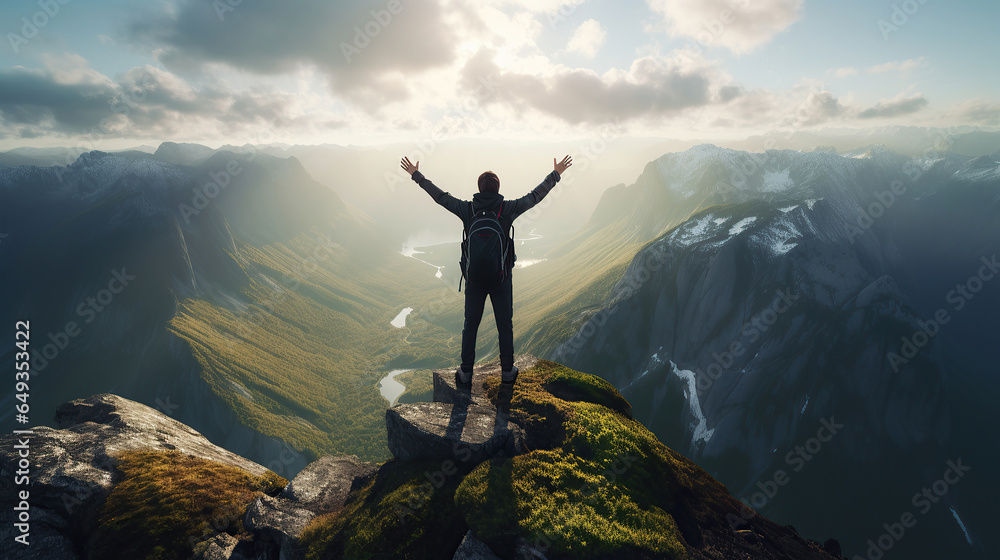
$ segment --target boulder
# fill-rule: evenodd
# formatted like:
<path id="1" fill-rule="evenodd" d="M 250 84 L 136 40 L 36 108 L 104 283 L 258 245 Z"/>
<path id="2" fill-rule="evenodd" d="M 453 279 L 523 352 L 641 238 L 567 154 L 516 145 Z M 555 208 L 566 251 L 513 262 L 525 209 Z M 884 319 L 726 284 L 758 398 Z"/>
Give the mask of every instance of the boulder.
<path id="1" fill-rule="evenodd" d="M 497 359 L 493 361 L 474 367 L 471 387 L 461 387 L 457 386 L 455 375 L 456 369 L 439 369 L 433 371 L 433 385 L 434 389 L 433 398 L 435 402 L 458 404 L 467 403 L 490 404 L 484 393 L 484 389 L 487 378 L 492 377 L 500 378 L 501 368 Z M 529 353 L 515 357 L 515 365 L 521 371 L 525 371 L 535 365 L 539 359 Z"/>
<path id="2" fill-rule="evenodd" d="M 470 460 L 481 461 L 496 454 L 506 448 L 511 433 L 507 416 L 488 404 L 454 404 L 434 402 L 428 403 L 400 404 L 388 409 L 386 415 L 389 449 L 395 458 L 404 459 L 429 456 L 446 458 L 453 457 L 464 462 Z"/>
<path id="3" fill-rule="evenodd" d="M 237 467 L 256 475 L 263 475 L 267 468 L 214 445 L 195 430 L 145 405 L 110 394 L 100 394 L 66 403 L 58 407 L 55 419 L 59 429 L 43 426 L 32 427 L 33 435 L 3 434 L 0 438 L 0 478 L 13 481 L 19 457 L 14 445 L 25 442 L 30 454 L 32 536 L 37 543 L 31 547 L 32 555 L 42 550 L 51 550 L 44 555 L 47 560 L 76 557 L 68 545 L 73 539 L 83 539 L 94 526 L 97 507 L 103 502 L 118 479 L 116 468 L 118 454 L 132 450 L 163 450 L 174 449 L 199 457 Z M 12 491 L 0 494 L 0 507 L 10 508 L 16 494 Z M 0 533 L 5 535 L 9 529 L 5 524 Z"/>
<path id="4" fill-rule="evenodd" d="M 22 533 L 15 528 L 13 523 L 6 523 L 0 524 L 0 558 L 14 558 L 28 560 L 80 560 L 79 556 L 74 549 L 73 543 L 67 532 L 67 522 L 62 516 L 51 510 L 33 507 L 30 511 L 30 529 L 28 537 L 29 543 L 26 547 L 13 539 Z"/>
<path id="5" fill-rule="evenodd" d="M 300 544 L 299 539 L 305 527 L 315 517 L 315 513 L 297 506 L 293 502 L 268 496 L 260 496 L 249 507 L 243 521 L 244 527 L 255 535 L 255 540 L 258 545 L 273 543 L 280 551 L 280 560 L 300 560 L 305 558 L 305 550 Z"/>
<path id="6" fill-rule="evenodd" d="M 280 497 L 297 503 L 299 507 L 303 507 L 317 514 L 340 510 L 350 492 L 358 488 L 377 471 L 379 465 L 359 460 L 356 456 L 324 456 L 306 466 L 283 490 Z"/>
<path id="7" fill-rule="evenodd" d="M 233 557 L 233 552 L 239 541 L 234 537 L 226 533 L 221 533 L 214 536 L 214 537 L 195 546 L 195 553 L 192 560 L 229 560 Z"/>
<path id="8" fill-rule="evenodd" d="M 466 534 L 451 560 L 500 560 L 486 544 L 476 538 L 470 529 Z"/>

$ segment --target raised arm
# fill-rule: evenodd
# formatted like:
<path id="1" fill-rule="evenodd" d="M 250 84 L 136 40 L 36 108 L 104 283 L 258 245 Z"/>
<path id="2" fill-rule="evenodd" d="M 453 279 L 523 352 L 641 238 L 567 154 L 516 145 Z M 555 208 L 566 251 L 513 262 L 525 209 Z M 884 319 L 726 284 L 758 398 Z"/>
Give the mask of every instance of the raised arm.
<path id="1" fill-rule="evenodd" d="M 554 169 L 537 187 L 527 194 L 517 199 L 510 202 L 505 208 L 509 216 L 513 219 L 530 209 L 540 202 L 549 192 L 561 178 L 561 174 L 567 170 L 572 164 L 572 158 L 567 154 L 560 163 L 554 157 L 553 161 Z"/>
<path id="2" fill-rule="evenodd" d="M 436 202 L 463 220 L 468 211 L 468 203 L 457 198 L 442 190 L 425 177 L 419 170 L 419 161 L 415 164 L 411 163 L 407 156 L 401 160 L 401 167 L 412 176 L 411 177 Z"/>

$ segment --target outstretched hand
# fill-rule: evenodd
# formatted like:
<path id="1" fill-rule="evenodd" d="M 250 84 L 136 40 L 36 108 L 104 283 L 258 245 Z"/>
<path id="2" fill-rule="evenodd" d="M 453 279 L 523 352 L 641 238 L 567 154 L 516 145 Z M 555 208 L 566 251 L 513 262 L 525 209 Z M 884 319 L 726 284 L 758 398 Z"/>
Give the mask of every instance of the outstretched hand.
<path id="1" fill-rule="evenodd" d="M 419 171 L 419 161 L 415 164 L 411 163 L 408 157 L 404 157 L 401 161 L 401 166 L 403 170 L 404 170 L 412 176 L 414 172 Z"/>
<path id="2" fill-rule="evenodd" d="M 561 175 L 564 172 L 572 165 L 572 159 L 570 155 L 566 155 L 561 162 L 557 163 L 555 158 L 553 159 L 554 169 L 557 172 Z"/>

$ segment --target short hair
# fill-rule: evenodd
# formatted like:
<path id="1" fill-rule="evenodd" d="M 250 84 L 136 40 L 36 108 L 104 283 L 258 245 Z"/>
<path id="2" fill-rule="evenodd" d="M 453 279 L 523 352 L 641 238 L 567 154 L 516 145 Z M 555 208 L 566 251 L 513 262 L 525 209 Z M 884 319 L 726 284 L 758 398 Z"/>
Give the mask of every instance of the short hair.
<path id="1" fill-rule="evenodd" d="M 486 171 L 479 176 L 478 181 L 478 188 L 481 193 L 499 193 L 500 184 L 498 176 L 491 171 Z"/>

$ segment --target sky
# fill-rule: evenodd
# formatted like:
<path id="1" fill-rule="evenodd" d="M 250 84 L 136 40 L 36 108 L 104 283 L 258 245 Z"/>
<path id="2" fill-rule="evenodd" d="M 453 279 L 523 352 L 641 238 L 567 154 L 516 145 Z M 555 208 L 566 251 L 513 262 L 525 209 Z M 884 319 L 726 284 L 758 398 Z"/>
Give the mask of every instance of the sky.
<path id="1" fill-rule="evenodd" d="M 114 149 L 169 140 L 217 146 L 266 143 L 367 145 L 472 138 L 555 141 L 613 134 L 662 138 L 738 138 L 775 131 L 888 126 L 1000 128 L 1000 72 L 996 72 L 1000 3 L 986 0 L 468 0 L 280 1 L 244 0 L 16 0 L 0 4 L 0 22 L 6 39 L 0 50 L 0 147 L 70 145 Z"/>

